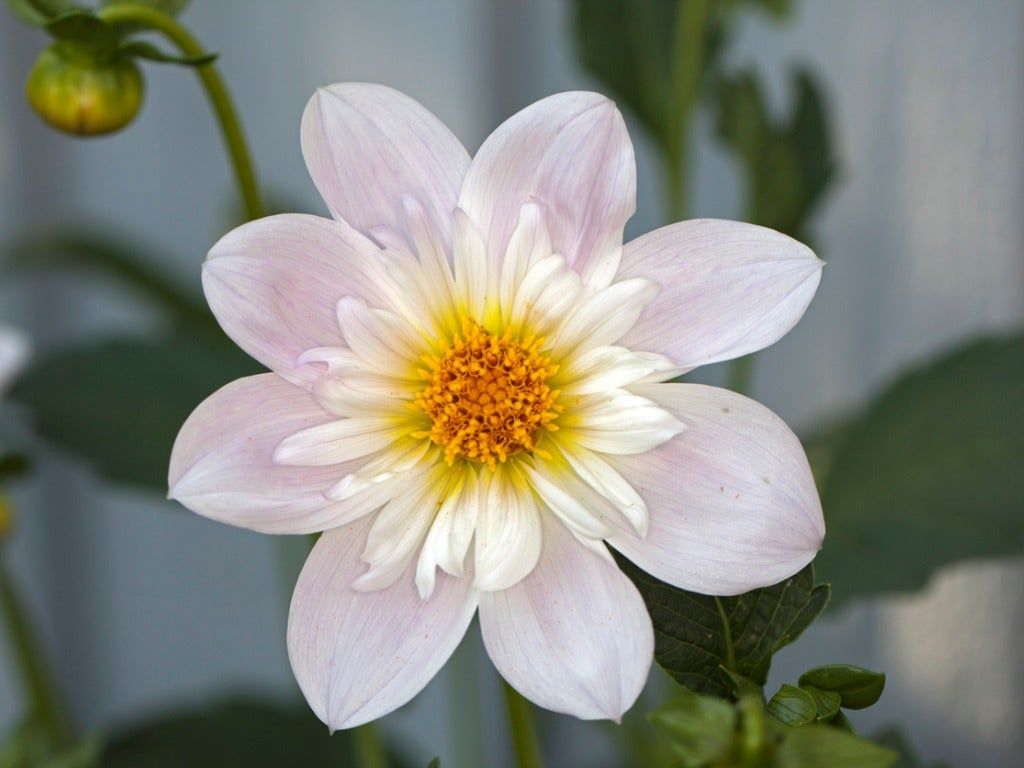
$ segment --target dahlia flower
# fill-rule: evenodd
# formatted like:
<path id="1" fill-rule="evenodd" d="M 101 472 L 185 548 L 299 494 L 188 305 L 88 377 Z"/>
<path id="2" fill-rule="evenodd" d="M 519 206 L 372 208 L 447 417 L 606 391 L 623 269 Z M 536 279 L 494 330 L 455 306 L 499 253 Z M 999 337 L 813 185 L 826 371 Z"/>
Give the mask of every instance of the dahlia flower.
<path id="1" fill-rule="evenodd" d="M 333 729 L 353 727 L 384 715 L 413 698 L 445 664 L 477 612 L 487 651 L 504 679 L 538 705 L 585 719 L 619 718 L 638 697 L 652 662 L 653 630 L 641 596 L 609 553 L 608 545 L 661 580 L 702 593 L 728 595 L 779 582 L 811 561 L 825 533 L 821 508 L 801 443 L 776 415 L 743 396 L 708 386 L 666 382 L 695 367 L 744 355 L 773 343 L 797 323 L 819 283 L 821 263 L 805 245 L 765 228 L 711 219 L 673 224 L 623 245 L 623 227 L 635 208 L 635 158 L 621 115 L 608 99 L 593 93 L 563 93 L 534 103 L 497 128 L 472 160 L 458 140 L 420 104 L 394 90 L 369 84 L 341 84 L 318 90 L 302 115 L 301 144 L 308 169 L 333 218 L 279 214 L 241 226 L 216 243 L 202 269 L 205 294 L 224 331 L 271 372 L 230 383 L 203 402 L 185 423 L 174 447 L 169 474 L 170 496 L 208 518 L 270 534 L 322 533 L 298 579 L 286 637 L 293 671 L 312 709 Z"/>

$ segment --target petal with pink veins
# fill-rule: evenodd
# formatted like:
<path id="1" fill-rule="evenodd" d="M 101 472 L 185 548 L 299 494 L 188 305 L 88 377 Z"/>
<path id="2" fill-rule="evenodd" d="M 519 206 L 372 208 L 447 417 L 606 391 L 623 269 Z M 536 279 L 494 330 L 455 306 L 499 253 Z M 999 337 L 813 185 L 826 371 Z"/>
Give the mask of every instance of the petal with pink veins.
<path id="1" fill-rule="evenodd" d="M 413 581 L 414 564 L 389 588 L 371 592 L 358 592 L 351 586 L 366 568 L 360 557 L 366 542 L 369 520 L 324 533 L 310 554 L 297 583 L 290 610 L 287 638 L 289 655 L 296 680 L 313 710 L 333 731 L 368 723 L 402 706 L 423 689 L 445 663 L 463 637 L 477 607 L 478 597 L 468 578 L 459 579 L 439 573 L 430 599 L 421 600 Z"/>
<path id="2" fill-rule="evenodd" d="M 586 719 L 618 719 L 632 706 L 646 682 L 653 655 L 653 628 L 640 594 L 628 578 L 613 564 L 583 546 L 550 514 L 544 516 L 543 554 L 535 569 L 517 585 L 503 591 L 480 595 L 480 622 L 485 645 L 498 671 L 517 690 L 540 707 Z"/>
<path id="3" fill-rule="evenodd" d="M 780 582 L 806 566 L 820 548 L 825 530 L 822 510 L 806 455 L 797 437 L 778 416 L 757 402 L 723 389 L 695 384 L 655 384 L 631 387 L 634 391 L 662 405 L 687 426 L 683 432 L 647 454 L 603 457 L 639 492 L 649 511 L 649 530 L 643 540 L 627 529 L 609 539 L 609 543 L 646 572 L 677 587 L 712 595 L 733 595 Z"/>
<path id="4" fill-rule="evenodd" d="M 529 106 L 507 120 L 484 142 L 468 169 L 458 201 L 487 241 L 489 259 L 501 260 L 519 219 L 521 206 L 533 201 L 542 207 L 554 252 L 562 255 L 587 283 L 601 288 L 611 283 L 620 259 L 623 226 L 635 209 L 636 170 L 633 149 L 621 115 L 611 101 L 597 93 L 573 92 L 553 95 Z"/>
<path id="5" fill-rule="evenodd" d="M 345 346 L 334 308 L 343 295 L 359 296 L 378 306 L 388 306 L 379 286 L 382 278 L 377 258 L 380 252 L 373 243 L 345 224 L 319 217 L 295 214 L 267 217 L 244 225 L 225 235 L 211 250 L 202 270 L 203 287 L 209 304 L 224 331 L 247 353 L 288 380 L 308 386 L 324 366 L 299 363 L 299 356 L 312 348 Z"/>
<path id="6" fill-rule="evenodd" d="M 621 342 L 623 346 L 660 353 L 672 359 L 683 370 L 742 356 L 773 344 L 789 331 L 803 315 L 819 284 L 823 264 L 808 247 L 776 231 L 749 224 L 716 220 L 693 220 L 663 227 L 628 243 L 624 248 L 618 279 L 641 277 L 657 281 L 662 291 L 642 312 L 637 323 Z"/>
<path id="7" fill-rule="evenodd" d="M 324 468 L 283 466 L 273 461 L 273 452 L 283 438 L 337 419 L 318 404 L 310 393 L 271 373 L 242 378 L 225 386 L 201 403 L 183 425 L 172 449 L 168 481 L 169 496 L 199 514 L 222 522 L 267 533 L 304 533 L 322 530 L 336 524 L 357 500 L 336 504 L 325 498 L 323 493 L 341 477 L 358 469 L 359 463 Z"/>
<path id="8" fill-rule="evenodd" d="M 364 83 L 343 83 L 320 88 L 306 106 L 301 125 L 301 147 L 310 174 L 332 214 L 367 235 L 375 227 L 390 227 L 404 232 L 403 197 L 409 194 L 418 200 L 447 244 L 451 239 L 451 217 L 470 159 L 465 149 L 449 129 L 417 101 L 389 87 Z"/>

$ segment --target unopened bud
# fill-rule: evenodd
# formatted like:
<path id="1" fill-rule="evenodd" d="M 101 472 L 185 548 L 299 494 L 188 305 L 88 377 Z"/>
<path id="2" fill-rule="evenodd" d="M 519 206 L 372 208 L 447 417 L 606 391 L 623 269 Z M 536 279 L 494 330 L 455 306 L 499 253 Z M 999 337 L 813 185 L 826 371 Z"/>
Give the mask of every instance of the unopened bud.
<path id="1" fill-rule="evenodd" d="M 26 95 L 34 109 L 46 122 L 62 131 L 82 136 L 100 135 L 116 131 L 130 123 L 140 109 L 144 91 L 144 82 L 138 66 L 128 56 L 99 57 L 64 43 L 55 43 L 42 52 L 35 63 L 26 83 Z"/>

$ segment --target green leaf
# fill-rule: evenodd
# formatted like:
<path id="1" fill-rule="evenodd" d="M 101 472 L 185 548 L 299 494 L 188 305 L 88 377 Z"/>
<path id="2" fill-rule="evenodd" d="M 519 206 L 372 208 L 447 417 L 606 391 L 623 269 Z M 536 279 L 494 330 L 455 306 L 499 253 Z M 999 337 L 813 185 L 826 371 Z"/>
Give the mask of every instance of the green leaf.
<path id="1" fill-rule="evenodd" d="M 91 12 L 83 10 L 70 10 L 47 21 L 43 26 L 55 39 L 69 43 L 86 44 L 99 51 L 108 53 L 116 50 L 120 43 L 120 36 L 115 28 L 107 24 Z"/>
<path id="2" fill-rule="evenodd" d="M 330 736 L 328 729 L 302 704 L 287 706 L 259 699 L 229 699 L 203 707 L 170 714 L 136 725 L 113 735 L 103 756 L 102 768 L 179 768 L 185 763 L 191 768 L 223 768 L 227 766 L 243 766 L 247 768 L 321 768 L 356 765 L 349 732 L 342 731 Z"/>
<path id="3" fill-rule="evenodd" d="M 218 53 L 211 53 L 195 56 L 183 56 L 171 54 L 163 51 L 155 45 L 146 41 L 138 40 L 133 40 L 122 45 L 120 51 L 126 55 L 160 63 L 168 63 L 191 67 L 198 67 L 207 65 L 215 61 L 218 57 Z"/>
<path id="4" fill-rule="evenodd" d="M 1024 474 L 1021 470 L 1024 437 L 1024 334 L 974 341 L 904 375 L 879 395 L 861 416 L 849 422 L 835 448 L 828 471 L 820 485 L 828 532 L 816 566 L 834 584 L 837 600 L 921 587 L 942 566 L 969 558 L 1019 554 L 1024 547 Z"/>
<path id="5" fill-rule="evenodd" d="M 824 691 L 812 686 L 804 685 L 800 685 L 801 689 L 808 693 L 815 700 L 816 708 L 816 720 L 820 722 L 831 722 L 840 711 L 841 702 L 841 698 L 839 694 L 832 691 Z"/>
<path id="6" fill-rule="evenodd" d="M 100 5 L 102 7 L 130 4 L 154 8 L 172 16 L 179 15 L 189 4 L 191 0 L 101 0 Z"/>
<path id="7" fill-rule="evenodd" d="M 828 665 L 808 670 L 799 677 L 799 686 L 812 686 L 822 690 L 836 693 L 840 696 L 842 707 L 849 709 L 861 709 L 869 707 L 878 701 L 884 689 L 886 677 L 884 673 L 875 672 L 851 665 Z"/>
<path id="8" fill-rule="evenodd" d="M 768 702 L 766 707 L 768 714 L 784 725 L 793 726 L 803 726 L 814 722 L 817 717 L 817 702 L 811 694 L 799 688 L 784 684 L 779 690 Z"/>
<path id="9" fill-rule="evenodd" d="M 67 0 L 6 0 L 9 9 L 19 20 L 31 26 L 40 27 L 44 26 L 50 19 L 73 9 L 74 5 Z"/>
<path id="10" fill-rule="evenodd" d="M 737 722 L 737 711 L 731 703 L 710 697 L 698 695 L 687 691 L 679 698 L 648 715 L 652 725 L 668 742 L 674 754 L 686 768 L 697 768 L 723 759 L 730 751 Z"/>
<path id="11" fill-rule="evenodd" d="M 751 71 L 732 77 L 725 77 L 716 83 L 717 135 L 737 156 L 744 174 L 747 193 L 745 218 L 752 222 L 778 230 L 800 240 L 809 241 L 808 222 L 835 177 L 837 168 L 823 91 L 808 71 L 798 70 L 793 76 L 795 96 L 789 114 L 781 119 L 773 118 L 765 104 L 759 80 Z"/>
<path id="12" fill-rule="evenodd" d="M 440 768 L 440 761 L 439 757 L 434 757 L 428 765 L 427 768 Z"/>
<path id="13" fill-rule="evenodd" d="M 102 741 L 99 737 L 93 736 L 77 742 L 69 746 L 55 746 L 51 735 L 36 719 L 28 718 L 0 741 L 0 768 L 93 768 L 99 765 L 99 758 L 102 751 Z"/>
<path id="14" fill-rule="evenodd" d="M 77 453 L 110 479 L 165 490 L 169 454 L 177 432 L 189 414 L 206 396 L 233 379 L 259 372 L 260 367 L 226 340 L 197 335 L 178 335 L 154 341 L 128 340 L 107 342 L 64 350 L 42 359 L 28 369 L 11 392 L 11 398 L 27 405 L 35 416 L 38 433 L 62 449 Z"/>
<path id="15" fill-rule="evenodd" d="M 676 680 L 692 690 L 728 697 L 734 689 L 733 682 L 719 672 L 720 665 L 763 686 L 774 654 L 797 638 L 823 609 L 829 598 L 829 586 L 815 585 L 813 569 L 810 565 L 779 584 L 735 597 L 714 598 L 676 588 L 652 577 L 621 556 L 617 556 L 620 566 L 636 585 L 644 599 L 656 631 L 655 657 L 659 664 Z"/>
<path id="16" fill-rule="evenodd" d="M 213 317 L 203 300 L 168 273 L 151 265 L 166 260 L 161 254 L 142 259 L 138 255 L 152 251 L 147 246 L 101 231 L 69 229 L 65 231 L 30 233 L 4 242 L 0 248 L 0 268 L 16 273 L 53 270 L 83 271 L 100 275 L 143 300 L 150 302 L 166 311 L 174 322 L 221 336 Z"/>
<path id="17" fill-rule="evenodd" d="M 776 751 L 774 765 L 778 768 L 887 768 L 893 765 L 898 756 L 895 752 L 838 729 L 822 725 L 812 725 L 806 727 L 789 729 Z"/>

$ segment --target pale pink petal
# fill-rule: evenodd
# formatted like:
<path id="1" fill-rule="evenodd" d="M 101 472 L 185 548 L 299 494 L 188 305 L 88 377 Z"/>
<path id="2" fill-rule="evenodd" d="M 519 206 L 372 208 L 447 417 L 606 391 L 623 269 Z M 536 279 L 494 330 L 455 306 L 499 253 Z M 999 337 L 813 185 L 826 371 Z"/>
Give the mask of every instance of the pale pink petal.
<path id="1" fill-rule="evenodd" d="M 502 259 L 520 214 L 521 206 L 531 201 L 542 207 L 554 250 L 590 284 L 602 287 L 610 283 L 618 265 L 624 224 L 635 210 L 635 159 L 622 117 L 612 102 L 596 93 L 574 92 L 554 95 L 533 104 L 507 120 L 481 146 L 466 175 L 458 202 L 487 240 L 489 258 Z"/>
<path id="2" fill-rule="evenodd" d="M 213 248 L 203 266 L 203 285 L 208 302 L 225 332 L 244 350 L 260 362 L 290 380 L 308 386 L 323 366 L 298 363 L 299 355 L 315 347 L 344 347 L 336 313 L 337 302 L 346 295 L 362 297 L 376 305 L 386 305 L 379 288 L 378 249 L 366 238 L 343 223 L 307 215 L 290 214 L 268 217 L 242 226 L 225 235 Z"/>
<path id="3" fill-rule="evenodd" d="M 663 353 L 684 369 L 731 359 L 766 347 L 780 338 L 798 322 L 818 287 L 823 263 L 805 245 L 770 229 L 742 223 L 714 220 L 694 220 L 671 225 L 654 231 L 625 245 L 618 279 L 641 276 L 658 282 L 662 291 L 643 311 L 638 322 L 620 343 L 627 348 Z"/>
<path id="4" fill-rule="evenodd" d="M 195 512 L 215 520 L 268 533 L 307 533 L 329 527 L 345 514 L 351 504 L 333 504 L 323 494 L 340 477 L 359 468 L 356 463 L 325 468 L 281 466 L 272 460 L 273 451 L 282 439 L 294 433 L 337 419 L 322 408 L 308 392 L 271 373 L 240 379 L 223 387 L 200 404 L 181 428 L 172 451 L 168 478 L 169 496 Z"/>
<path id="5" fill-rule="evenodd" d="M 652 659 L 654 639 L 651 622 L 637 589 L 616 566 L 578 543 L 560 523 L 546 514 L 542 557 L 534 570 L 522 581 L 505 591 L 481 595 L 480 610 L 481 630 L 489 654 L 501 675 L 522 694 L 543 708 L 585 719 L 619 719 L 632 706 L 646 681 Z"/>
<path id="6" fill-rule="evenodd" d="M 451 216 L 470 158 L 456 137 L 422 105 L 402 93 L 378 84 L 342 83 L 319 89 L 309 102 L 302 117 L 301 144 L 309 173 L 333 215 L 367 234 L 375 227 L 405 228 L 403 197 L 410 194 L 421 205 L 446 243 L 451 243 Z"/>
<path id="7" fill-rule="evenodd" d="M 680 588 L 708 594 L 733 595 L 782 581 L 808 564 L 820 547 L 825 531 L 822 509 L 808 463 L 799 440 L 778 416 L 754 401 L 723 389 L 693 384 L 655 384 L 632 387 L 636 392 L 659 403 L 680 419 L 687 428 L 680 434 L 647 454 L 603 457 L 637 490 L 649 509 L 649 530 L 644 540 L 625 530 L 608 541 L 645 571 Z"/>
<path id="8" fill-rule="evenodd" d="M 369 520 L 325 532 L 311 553 L 297 583 L 292 601 L 287 634 L 289 655 L 296 680 L 313 710 L 332 730 L 350 728 L 374 720 L 402 706 L 423 689 L 449 657 L 462 638 L 476 609 L 478 598 L 469 580 L 439 574 L 431 598 L 422 601 L 413 583 L 414 564 L 391 588 L 373 592 L 358 592 L 351 586 L 366 568 L 359 558 L 366 544 Z"/>

